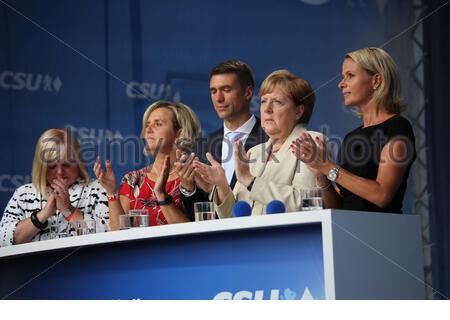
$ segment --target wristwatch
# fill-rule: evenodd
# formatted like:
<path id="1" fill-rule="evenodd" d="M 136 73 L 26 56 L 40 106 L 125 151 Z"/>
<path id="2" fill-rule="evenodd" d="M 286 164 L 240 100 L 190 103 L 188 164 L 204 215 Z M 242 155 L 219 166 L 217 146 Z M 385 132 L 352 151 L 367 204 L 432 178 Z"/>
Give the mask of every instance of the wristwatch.
<path id="1" fill-rule="evenodd" d="M 340 168 L 341 167 L 337 166 L 329 170 L 327 177 L 330 181 L 334 182 L 338 179 Z"/>
<path id="2" fill-rule="evenodd" d="M 168 195 L 164 200 L 158 201 L 157 200 L 157 205 L 159 206 L 168 205 L 172 203 L 173 201 L 173 197 L 170 195 Z"/>

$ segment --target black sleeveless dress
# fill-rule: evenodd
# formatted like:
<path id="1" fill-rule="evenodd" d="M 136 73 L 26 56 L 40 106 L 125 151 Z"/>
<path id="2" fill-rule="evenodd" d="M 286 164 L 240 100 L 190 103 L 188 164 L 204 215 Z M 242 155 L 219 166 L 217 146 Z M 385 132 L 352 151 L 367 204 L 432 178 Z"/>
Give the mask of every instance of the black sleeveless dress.
<path id="1" fill-rule="evenodd" d="M 402 213 L 402 204 L 407 184 L 410 168 L 416 157 L 415 146 L 415 139 L 412 127 L 407 119 L 399 115 L 396 115 L 381 123 L 373 126 L 365 127 L 362 126 L 349 133 L 344 139 L 339 154 L 338 162 L 341 167 L 358 176 L 369 179 L 375 180 L 377 176 L 380 159 L 381 151 L 385 144 L 393 138 L 402 139 L 408 147 L 408 151 L 405 159 L 396 159 L 407 164 L 407 171 L 400 186 L 392 200 L 386 208 L 381 208 L 362 198 L 354 194 L 340 185 L 339 186 L 343 200 L 343 209 L 352 210 Z"/>

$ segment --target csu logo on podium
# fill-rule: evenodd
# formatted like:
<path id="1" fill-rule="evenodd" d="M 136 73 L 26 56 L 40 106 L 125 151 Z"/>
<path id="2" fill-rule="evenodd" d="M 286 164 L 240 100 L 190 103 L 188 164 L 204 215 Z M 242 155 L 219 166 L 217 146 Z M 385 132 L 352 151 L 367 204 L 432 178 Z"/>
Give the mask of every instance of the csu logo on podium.
<path id="1" fill-rule="evenodd" d="M 301 295 L 297 292 L 289 288 L 283 289 L 272 289 L 269 291 L 261 290 L 249 291 L 245 290 L 234 292 L 224 291 L 217 293 L 213 300 L 299 300 L 312 300 L 314 299 L 310 292 L 308 288 L 306 287 Z"/>
<path id="2" fill-rule="evenodd" d="M 5 71 L 0 72 L 0 88 L 6 89 L 17 90 L 39 91 L 40 90 L 46 92 L 59 92 L 63 84 L 59 76 L 51 76 L 47 74 L 37 74 L 21 72 Z"/>

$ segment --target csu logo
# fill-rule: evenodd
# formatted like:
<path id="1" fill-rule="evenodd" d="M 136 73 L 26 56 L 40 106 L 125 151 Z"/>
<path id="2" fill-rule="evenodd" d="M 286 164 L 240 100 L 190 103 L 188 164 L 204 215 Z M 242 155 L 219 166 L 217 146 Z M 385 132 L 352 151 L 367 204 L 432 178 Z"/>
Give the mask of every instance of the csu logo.
<path id="1" fill-rule="evenodd" d="M 176 102 L 181 102 L 181 97 L 178 91 L 173 92 L 171 85 L 162 83 L 161 84 L 145 82 L 140 83 L 133 81 L 127 84 L 126 89 L 126 93 L 129 98 L 137 99 L 141 99 L 162 100 L 160 99 L 170 100 Z"/>
<path id="2" fill-rule="evenodd" d="M 31 183 L 32 179 L 30 175 L 18 175 L 3 174 L 1 175 L 0 176 L 0 192 L 10 192 L 14 191 L 19 187 L 24 184 Z"/>
<path id="3" fill-rule="evenodd" d="M 271 289 L 268 293 L 263 290 L 250 291 L 244 290 L 233 293 L 228 291 L 224 291 L 217 293 L 213 300 L 298 300 L 296 299 L 305 300 L 312 300 L 314 299 L 310 292 L 308 288 L 306 287 L 301 296 L 295 291 L 289 288 L 283 289 Z"/>
<path id="4" fill-rule="evenodd" d="M 58 92 L 62 86 L 62 82 L 59 76 L 51 76 L 47 74 L 37 74 L 20 72 L 4 71 L 0 73 L 0 87 L 4 89 L 21 90 L 36 91 L 40 90 L 46 92 Z"/>

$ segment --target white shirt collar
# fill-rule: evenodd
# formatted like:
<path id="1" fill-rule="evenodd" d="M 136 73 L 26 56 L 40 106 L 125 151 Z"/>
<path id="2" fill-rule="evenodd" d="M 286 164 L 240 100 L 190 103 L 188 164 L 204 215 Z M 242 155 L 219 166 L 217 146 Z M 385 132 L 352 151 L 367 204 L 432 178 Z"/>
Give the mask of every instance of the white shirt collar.
<path id="1" fill-rule="evenodd" d="M 226 136 L 228 132 L 239 132 L 245 135 L 249 135 L 251 132 L 256 122 L 256 117 L 252 114 L 250 118 L 240 127 L 237 129 L 233 131 L 229 129 L 224 125 L 224 136 Z"/>

